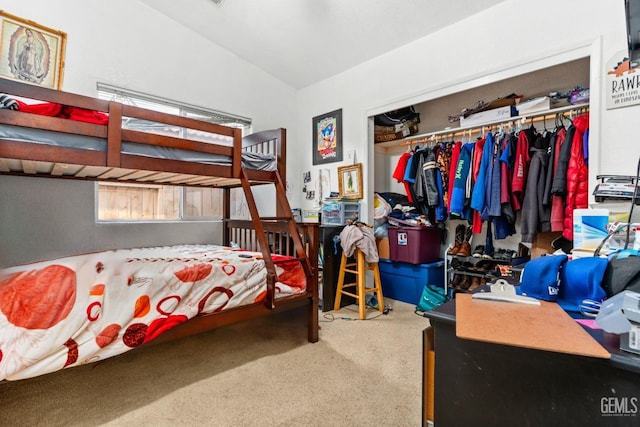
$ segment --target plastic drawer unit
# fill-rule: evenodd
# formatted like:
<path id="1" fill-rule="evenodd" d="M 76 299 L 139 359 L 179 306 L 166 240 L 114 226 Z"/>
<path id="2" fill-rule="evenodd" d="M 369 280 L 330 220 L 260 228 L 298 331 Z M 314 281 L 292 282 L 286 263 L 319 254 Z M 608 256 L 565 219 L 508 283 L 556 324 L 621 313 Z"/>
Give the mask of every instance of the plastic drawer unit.
<path id="1" fill-rule="evenodd" d="M 359 202 L 331 201 L 324 201 L 322 207 L 321 224 L 326 225 L 346 225 L 349 218 L 354 220 L 360 218 L 360 206 Z"/>

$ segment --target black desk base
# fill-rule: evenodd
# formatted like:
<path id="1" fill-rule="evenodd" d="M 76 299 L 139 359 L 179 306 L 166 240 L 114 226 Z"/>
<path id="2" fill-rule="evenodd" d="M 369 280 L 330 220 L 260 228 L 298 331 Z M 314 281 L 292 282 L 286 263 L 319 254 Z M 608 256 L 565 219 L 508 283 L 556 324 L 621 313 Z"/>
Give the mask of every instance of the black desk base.
<path id="1" fill-rule="evenodd" d="M 434 423 L 438 427 L 459 426 L 640 426 L 640 375 L 638 359 L 617 353 L 614 360 L 599 359 L 456 338 L 455 316 L 441 316 L 454 302 L 446 303 L 441 312 L 429 316 L 434 331 L 435 367 Z M 620 358 L 627 359 L 621 363 Z"/>

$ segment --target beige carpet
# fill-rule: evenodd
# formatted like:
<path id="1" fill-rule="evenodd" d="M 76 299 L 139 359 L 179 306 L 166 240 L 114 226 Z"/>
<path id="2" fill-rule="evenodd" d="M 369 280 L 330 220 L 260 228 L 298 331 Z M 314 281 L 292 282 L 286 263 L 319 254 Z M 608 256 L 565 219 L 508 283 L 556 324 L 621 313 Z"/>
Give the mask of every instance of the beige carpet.
<path id="1" fill-rule="evenodd" d="M 321 313 L 320 342 L 313 344 L 306 342 L 305 310 L 298 310 L 253 320 L 177 341 L 141 349 L 95 364 L 82 366 L 27 380 L 0 383 L 0 426 L 7 426 L 171 426 L 420 426 L 422 406 L 422 331 L 428 324 L 428 320 L 413 314 L 413 305 L 387 300 L 394 307 L 390 313 L 366 321 L 342 319 L 357 318 L 356 306 L 345 307 L 338 312 Z M 369 311 L 367 316 L 375 317 L 379 312 Z M 327 315 L 336 319 L 328 322 Z"/>

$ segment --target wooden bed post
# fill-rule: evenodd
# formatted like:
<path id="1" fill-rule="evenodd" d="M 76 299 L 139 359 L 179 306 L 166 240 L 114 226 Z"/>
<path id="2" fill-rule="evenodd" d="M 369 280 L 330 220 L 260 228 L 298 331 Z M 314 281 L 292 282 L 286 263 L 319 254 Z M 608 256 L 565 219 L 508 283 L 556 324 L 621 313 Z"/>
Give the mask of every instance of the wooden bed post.
<path id="1" fill-rule="evenodd" d="M 109 104 L 109 119 L 107 130 L 107 166 L 112 167 L 119 167 L 121 164 L 121 149 L 122 137 L 121 133 L 122 125 L 122 104 L 111 101 Z"/>
<path id="2" fill-rule="evenodd" d="M 234 140 L 233 144 L 232 167 L 232 177 L 236 178 L 240 177 L 242 166 L 242 130 L 238 128 L 233 129 L 233 138 Z"/>
<path id="3" fill-rule="evenodd" d="M 231 192 L 230 188 L 222 188 L 223 196 L 223 219 L 230 219 L 231 205 Z M 230 241 L 231 237 L 229 229 L 227 226 L 223 226 L 223 245 L 230 246 Z"/>
<path id="4" fill-rule="evenodd" d="M 286 182 L 287 177 L 286 168 L 286 131 L 284 128 L 280 128 L 277 130 L 279 133 L 279 143 L 276 148 L 277 163 L 278 167 L 278 173 L 282 180 L 285 186 L 286 191 Z M 290 214 L 286 212 L 285 213 L 281 203 L 276 203 L 276 216 L 285 216 Z"/>

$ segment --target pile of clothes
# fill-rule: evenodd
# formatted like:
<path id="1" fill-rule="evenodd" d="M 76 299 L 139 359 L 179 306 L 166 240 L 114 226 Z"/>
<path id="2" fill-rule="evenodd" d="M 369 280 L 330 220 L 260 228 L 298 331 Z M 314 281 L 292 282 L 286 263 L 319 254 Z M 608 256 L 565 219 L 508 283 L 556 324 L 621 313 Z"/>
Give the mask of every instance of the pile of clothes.
<path id="1" fill-rule="evenodd" d="M 416 112 L 413 106 L 411 106 L 381 114 L 374 116 L 374 139 L 375 143 L 391 141 L 404 138 L 411 135 L 417 134 L 419 130 L 420 114 Z"/>
<path id="2" fill-rule="evenodd" d="M 407 196 L 397 193 L 389 192 L 383 193 L 375 193 L 374 206 L 374 234 L 376 238 L 384 238 L 388 237 L 388 225 L 396 226 L 400 225 L 417 226 L 428 226 L 432 225 L 425 216 L 420 213 L 417 208 L 410 203 Z"/>

